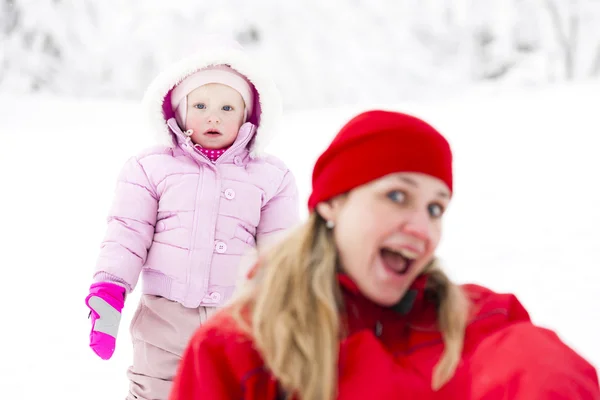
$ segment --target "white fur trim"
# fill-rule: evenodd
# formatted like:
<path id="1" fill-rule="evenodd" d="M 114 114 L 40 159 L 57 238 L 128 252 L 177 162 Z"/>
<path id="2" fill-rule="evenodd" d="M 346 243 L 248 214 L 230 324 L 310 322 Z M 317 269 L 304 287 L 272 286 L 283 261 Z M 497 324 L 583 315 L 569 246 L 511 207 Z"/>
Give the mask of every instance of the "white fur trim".
<path id="1" fill-rule="evenodd" d="M 227 64 L 245 76 L 255 87 L 259 94 L 259 100 L 261 110 L 260 123 L 250 149 L 250 156 L 253 158 L 263 156 L 265 148 L 277 133 L 281 117 L 282 109 L 280 95 L 274 83 L 268 76 L 268 71 L 255 60 L 251 60 L 249 56 L 240 49 L 222 46 L 218 48 L 208 49 L 199 54 L 185 58 L 175 63 L 157 76 L 151 83 L 146 91 L 142 104 L 148 119 L 150 127 L 156 135 L 157 143 L 171 147 L 174 146 L 171 133 L 163 116 L 162 105 L 165 96 L 172 88 L 186 77 L 203 68 L 212 65 Z"/>

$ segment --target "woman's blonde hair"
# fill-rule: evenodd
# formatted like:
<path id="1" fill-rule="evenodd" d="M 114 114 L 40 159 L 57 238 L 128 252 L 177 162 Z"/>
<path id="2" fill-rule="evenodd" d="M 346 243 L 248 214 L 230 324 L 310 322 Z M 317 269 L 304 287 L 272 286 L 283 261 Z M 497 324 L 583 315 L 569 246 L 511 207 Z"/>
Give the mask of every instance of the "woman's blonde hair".
<path id="1" fill-rule="evenodd" d="M 327 228 L 324 220 L 314 211 L 307 222 L 292 232 L 279 244 L 260 258 L 260 266 L 253 277 L 242 290 L 232 305 L 233 315 L 241 326 L 249 331 L 268 369 L 277 380 L 283 390 L 290 395 L 297 395 L 304 400 L 330 400 L 336 398 L 337 384 L 337 367 L 339 343 L 343 335 L 340 325 L 340 312 L 343 307 L 341 294 L 336 277 L 337 253 L 331 230 Z M 468 309 L 466 299 L 461 289 L 450 281 L 435 261 L 424 271 L 431 276 L 427 284 L 439 300 L 438 325 L 443 335 L 445 349 L 433 373 L 432 387 L 435 391 L 445 384 L 453 375 L 461 356 Z"/>

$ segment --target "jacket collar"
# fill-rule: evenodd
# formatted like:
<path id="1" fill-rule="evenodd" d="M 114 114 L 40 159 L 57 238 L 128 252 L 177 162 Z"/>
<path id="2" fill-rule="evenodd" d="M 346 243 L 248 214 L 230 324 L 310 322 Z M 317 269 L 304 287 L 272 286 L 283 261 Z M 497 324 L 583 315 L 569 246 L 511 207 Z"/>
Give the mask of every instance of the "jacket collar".
<path id="1" fill-rule="evenodd" d="M 170 118 L 167 122 L 170 129 L 176 138 L 178 146 L 198 160 L 212 164 L 229 162 L 237 156 L 242 160 L 247 160 L 249 151 L 248 146 L 249 142 L 253 139 L 256 129 L 254 125 L 250 123 L 243 124 L 235 141 L 215 162 L 210 161 L 208 157 L 202 153 L 199 149 L 197 149 L 191 140 L 181 129 L 174 118 Z"/>
<path id="2" fill-rule="evenodd" d="M 391 329 L 397 332 L 403 330 L 407 324 L 414 320 L 421 322 L 426 321 L 434 325 L 437 315 L 437 306 L 426 287 L 429 275 L 421 275 L 415 280 L 401 300 L 395 306 L 387 307 L 379 305 L 366 298 L 355 283 L 348 275 L 339 273 L 337 277 L 342 293 L 344 309 L 342 318 L 346 324 L 347 334 L 352 334 L 364 329 L 375 330 L 375 334 L 379 326 L 386 325 L 387 330 Z"/>

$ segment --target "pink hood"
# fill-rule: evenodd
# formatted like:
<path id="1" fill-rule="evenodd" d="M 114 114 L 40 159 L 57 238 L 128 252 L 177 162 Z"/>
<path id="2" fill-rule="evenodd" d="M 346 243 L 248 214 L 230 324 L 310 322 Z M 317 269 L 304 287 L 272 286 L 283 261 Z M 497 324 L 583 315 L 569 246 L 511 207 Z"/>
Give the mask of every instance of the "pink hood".
<path id="1" fill-rule="evenodd" d="M 174 137 L 166 122 L 175 116 L 171 106 L 170 93 L 176 85 L 188 76 L 199 70 L 212 65 L 226 64 L 245 76 L 253 86 L 254 98 L 254 110 L 247 120 L 257 126 L 255 137 L 249 147 L 251 158 L 263 156 L 265 148 L 279 130 L 282 109 L 280 96 L 274 83 L 269 77 L 267 68 L 258 64 L 257 60 L 251 59 L 235 42 L 224 45 L 203 47 L 201 53 L 184 59 L 175 63 L 155 78 L 148 88 L 144 97 L 143 104 L 150 123 L 150 127 L 155 134 L 158 143 L 171 147 L 175 145 Z"/>

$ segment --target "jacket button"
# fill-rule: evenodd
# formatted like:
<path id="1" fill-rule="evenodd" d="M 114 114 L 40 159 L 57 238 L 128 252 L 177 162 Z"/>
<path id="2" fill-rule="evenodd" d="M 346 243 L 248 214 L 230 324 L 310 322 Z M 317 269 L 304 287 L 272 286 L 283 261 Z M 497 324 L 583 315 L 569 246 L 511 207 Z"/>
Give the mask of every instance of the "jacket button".
<path id="1" fill-rule="evenodd" d="M 215 251 L 218 253 L 225 253 L 226 249 L 227 251 L 227 246 L 224 242 L 218 241 L 215 245 Z"/>
<path id="2" fill-rule="evenodd" d="M 235 198 L 235 192 L 234 190 L 229 188 L 230 189 L 226 189 L 224 193 L 225 197 L 229 200 L 231 200 Z"/>
<path id="3" fill-rule="evenodd" d="M 241 166 L 243 164 L 242 159 L 240 156 L 235 156 L 234 159 L 234 164 L 238 166 Z"/>
<path id="4" fill-rule="evenodd" d="M 211 300 L 216 303 L 217 302 L 219 302 L 221 298 L 221 294 L 217 292 L 212 292 L 210 295 Z"/>

